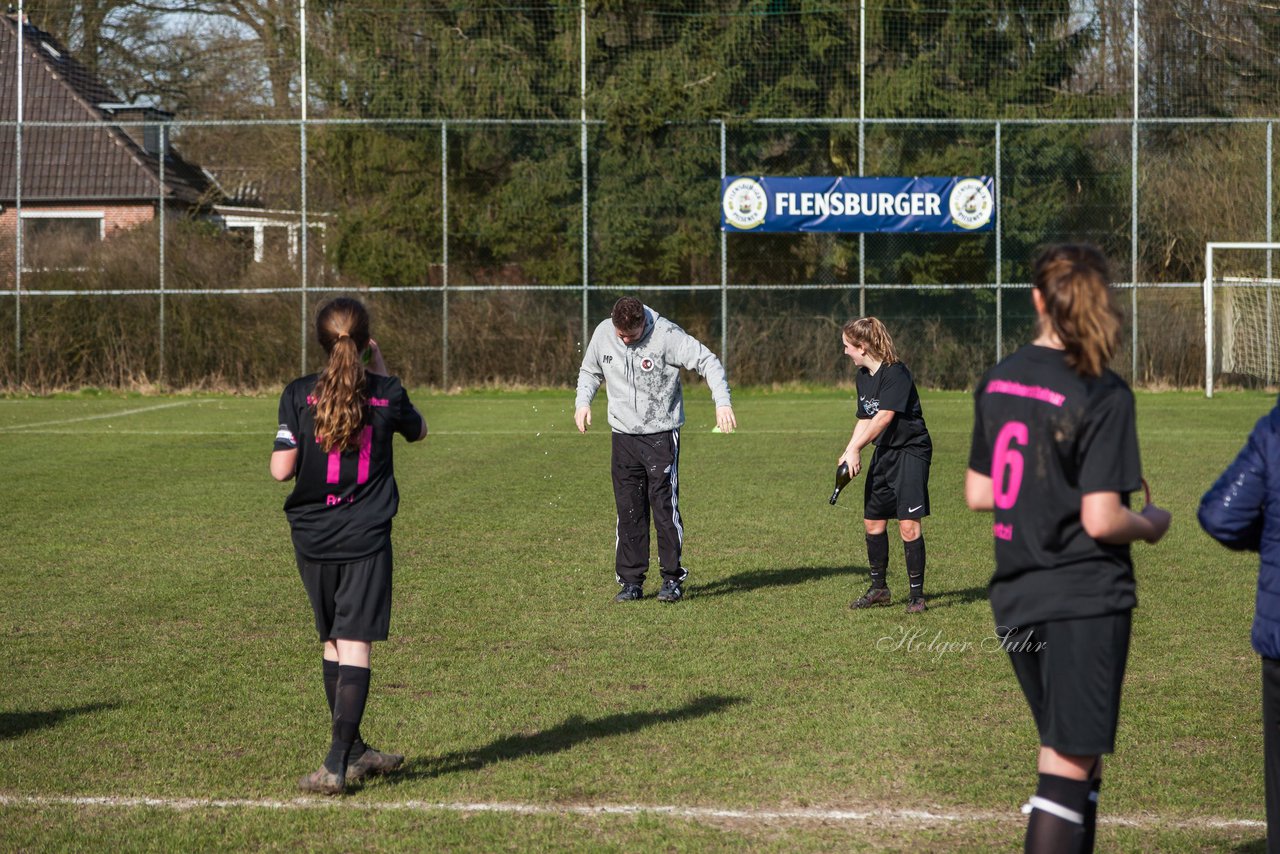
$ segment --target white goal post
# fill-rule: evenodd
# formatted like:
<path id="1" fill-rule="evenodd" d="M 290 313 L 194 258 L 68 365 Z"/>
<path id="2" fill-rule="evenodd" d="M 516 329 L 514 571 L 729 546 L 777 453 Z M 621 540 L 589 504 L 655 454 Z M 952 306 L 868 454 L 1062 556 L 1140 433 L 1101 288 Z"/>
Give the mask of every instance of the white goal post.
<path id="1" fill-rule="evenodd" d="M 1277 357 L 1280 353 L 1280 319 L 1273 314 L 1280 306 L 1280 280 L 1273 278 L 1273 255 L 1280 252 L 1280 242 L 1211 242 L 1206 244 L 1203 290 L 1205 349 L 1205 394 L 1212 398 L 1216 377 L 1229 377 L 1243 384 L 1273 386 L 1280 378 Z"/>

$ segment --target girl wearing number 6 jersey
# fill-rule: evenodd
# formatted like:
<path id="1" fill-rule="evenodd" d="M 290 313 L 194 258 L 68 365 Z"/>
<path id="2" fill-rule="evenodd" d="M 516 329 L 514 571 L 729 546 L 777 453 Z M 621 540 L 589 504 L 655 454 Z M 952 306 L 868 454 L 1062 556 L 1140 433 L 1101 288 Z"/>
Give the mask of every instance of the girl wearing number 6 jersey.
<path id="1" fill-rule="evenodd" d="M 975 390 L 975 417 L 965 497 L 971 510 L 992 511 L 996 568 L 988 590 L 998 632 L 1035 720 L 1040 738 L 1038 789 L 1024 810 L 1029 813 L 1025 851 L 1092 851 L 1102 755 L 1113 751 L 1136 590 L 1129 544 L 1135 540 L 1158 541 L 1169 527 L 1170 513 L 1148 503 L 1139 513 L 1129 509 L 1130 494 L 1142 487 L 1133 394 L 1122 379 L 1106 367 L 1118 347 L 1122 319 L 1110 291 L 1106 260 L 1093 246 L 1061 245 L 1046 249 L 1034 263 L 1032 299 L 1037 316 L 1037 338 L 985 373 Z"/>
<path id="2" fill-rule="evenodd" d="M 322 307 L 316 319 L 316 335 L 328 358 L 323 371 L 300 378 L 287 385 L 279 404 L 279 424 L 270 465 L 272 475 L 281 482 L 296 477 L 295 487 L 283 506 L 290 524 L 299 572 L 314 613 L 316 628 L 323 646 L 323 676 L 331 723 L 331 745 L 322 767 L 298 781 L 302 791 L 341 794 L 349 781 L 398 768 L 404 756 L 381 752 L 363 743 L 359 730 L 369 691 L 371 643 L 388 637 L 392 580 L 391 525 L 400 500 L 393 470 L 392 445 L 396 432 L 412 443 L 425 437 L 428 428 L 397 378 L 388 376 L 379 348 L 370 337 L 368 312 L 359 301 L 340 297 Z"/>

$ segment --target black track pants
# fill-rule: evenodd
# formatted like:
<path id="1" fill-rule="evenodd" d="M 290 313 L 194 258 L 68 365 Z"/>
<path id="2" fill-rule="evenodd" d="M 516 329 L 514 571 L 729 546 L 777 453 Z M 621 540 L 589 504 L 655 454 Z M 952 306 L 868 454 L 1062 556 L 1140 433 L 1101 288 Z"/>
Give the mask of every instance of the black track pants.
<path id="1" fill-rule="evenodd" d="M 1262 657 L 1262 687 L 1264 738 L 1265 797 L 1267 820 L 1267 851 L 1272 854 L 1280 851 L 1280 660 Z"/>
<path id="2" fill-rule="evenodd" d="M 679 429 L 660 433 L 635 435 L 613 432 L 612 437 L 612 476 L 617 512 L 616 557 L 616 574 L 619 584 L 643 584 L 650 560 L 649 524 L 651 515 L 657 532 L 659 559 L 664 580 L 683 581 L 687 574 L 681 565 L 683 527 L 678 505 Z"/>

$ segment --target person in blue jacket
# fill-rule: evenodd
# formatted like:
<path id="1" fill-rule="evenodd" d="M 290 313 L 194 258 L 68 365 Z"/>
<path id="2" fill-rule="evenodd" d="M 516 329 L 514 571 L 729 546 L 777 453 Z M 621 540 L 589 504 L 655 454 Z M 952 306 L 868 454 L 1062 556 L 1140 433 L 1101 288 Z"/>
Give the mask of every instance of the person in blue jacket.
<path id="1" fill-rule="evenodd" d="M 1280 500 L 1280 412 L 1280 403 L 1258 421 L 1242 450 L 1202 498 L 1198 514 L 1200 525 L 1211 537 L 1231 549 L 1259 552 L 1260 562 L 1251 645 L 1261 657 L 1265 782 L 1268 852 L 1280 852 Z"/>

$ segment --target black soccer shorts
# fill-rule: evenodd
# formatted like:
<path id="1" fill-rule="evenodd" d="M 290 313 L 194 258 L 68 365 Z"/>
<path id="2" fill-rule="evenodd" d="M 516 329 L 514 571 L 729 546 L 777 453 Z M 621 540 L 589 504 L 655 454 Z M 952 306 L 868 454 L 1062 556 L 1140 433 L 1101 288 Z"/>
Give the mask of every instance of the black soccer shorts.
<path id="1" fill-rule="evenodd" d="M 1068 755 L 1094 756 L 1113 752 L 1131 629 L 1131 610 L 1095 617 L 1044 622 L 1006 633 L 1002 642 L 1035 719 L 1041 744 Z M 1002 627 L 997 634 L 1004 633 L 1011 627 Z"/>
<path id="2" fill-rule="evenodd" d="M 874 520 L 901 519 L 917 520 L 929 515 L 928 483 L 930 463 L 914 455 L 894 450 L 884 450 L 877 448 L 872 457 L 866 476 L 864 488 L 864 519 Z"/>
<path id="3" fill-rule="evenodd" d="M 389 542 L 384 549 L 364 559 L 343 563 L 316 563 L 295 552 L 301 579 L 313 609 L 316 629 L 321 641 L 336 640 L 381 641 L 388 639 L 392 585 L 392 549 Z"/>

